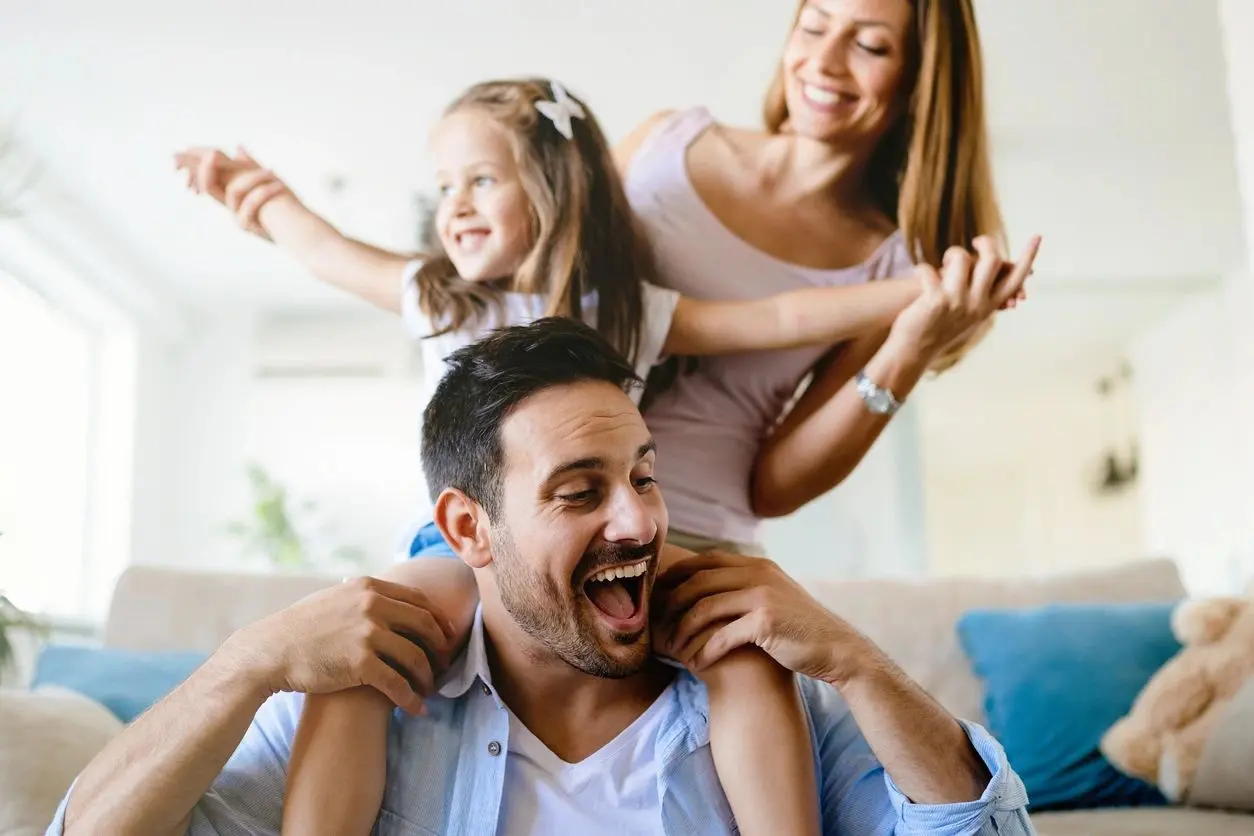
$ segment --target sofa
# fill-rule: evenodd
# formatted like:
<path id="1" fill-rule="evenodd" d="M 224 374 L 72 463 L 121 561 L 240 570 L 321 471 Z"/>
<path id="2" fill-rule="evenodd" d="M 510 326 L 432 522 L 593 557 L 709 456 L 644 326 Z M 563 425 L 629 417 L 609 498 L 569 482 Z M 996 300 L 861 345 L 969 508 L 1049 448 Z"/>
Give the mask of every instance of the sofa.
<path id="1" fill-rule="evenodd" d="M 965 611 L 983 607 L 1025 608 L 1050 603 L 1163 601 L 1181 597 L 1185 592 L 1175 565 L 1167 560 L 1147 560 L 1109 568 L 1040 578 L 1004 580 L 965 579 L 817 581 L 806 585 L 819 600 L 864 631 L 954 715 L 983 722 L 983 690 L 959 644 L 954 626 Z M 142 651 L 211 651 L 231 632 L 337 580 L 323 577 L 198 573 L 138 566 L 127 569 L 117 584 L 103 634 L 104 646 Z M 1165 836 L 1169 834 L 1254 836 L 1254 815 L 1193 808 L 1145 807 L 1034 814 L 1035 827 L 1042 836 L 1077 834 L 1088 836 Z M 44 779 L 68 784 L 77 769 L 67 764 L 63 775 Z M 1198 782 L 1204 780 L 1206 771 L 1225 768 L 1204 758 Z M 61 795 L 61 787 L 43 797 Z"/>

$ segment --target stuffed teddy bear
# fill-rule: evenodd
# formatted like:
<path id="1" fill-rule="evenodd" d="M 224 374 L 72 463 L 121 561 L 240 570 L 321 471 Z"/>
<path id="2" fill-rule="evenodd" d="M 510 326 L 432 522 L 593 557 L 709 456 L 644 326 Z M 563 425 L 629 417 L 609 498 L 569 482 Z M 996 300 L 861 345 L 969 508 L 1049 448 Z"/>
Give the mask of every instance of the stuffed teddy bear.
<path id="1" fill-rule="evenodd" d="M 1254 674 L 1254 585 L 1250 585 L 1245 598 L 1216 598 L 1182 602 L 1172 613 L 1172 631 L 1184 647 L 1148 681 L 1127 715 L 1118 721 L 1104 734 L 1100 746 L 1103 755 L 1120 771 L 1156 785 L 1169 800 L 1178 804 L 1187 802 L 1201 756 L 1213 727 L 1244 682 Z"/>

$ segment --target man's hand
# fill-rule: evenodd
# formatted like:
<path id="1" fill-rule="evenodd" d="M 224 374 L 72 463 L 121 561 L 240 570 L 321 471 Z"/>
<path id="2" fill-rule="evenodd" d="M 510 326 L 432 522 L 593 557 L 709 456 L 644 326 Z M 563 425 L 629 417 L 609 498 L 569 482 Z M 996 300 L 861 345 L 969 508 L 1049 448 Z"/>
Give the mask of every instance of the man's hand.
<path id="1" fill-rule="evenodd" d="M 364 685 L 373 687 L 409 713 L 423 713 L 422 701 L 434 692 L 434 669 L 441 670 L 448 665 L 455 629 L 431 606 L 421 590 L 373 578 L 357 578 L 316 593 L 287 608 L 238 631 L 218 651 L 253 676 L 260 687 L 272 693 L 282 691 L 325 694 Z"/>
<path id="2" fill-rule="evenodd" d="M 669 628 L 670 637 L 662 636 L 667 654 L 696 670 L 704 669 L 737 647 L 751 644 L 760 647 L 781 665 L 799 674 L 841 685 L 857 673 L 865 662 L 878 656 L 868 640 L 817 601 L 769 559 L 716 552 L 709 552 L 679 561 L 658 581 L 662 589 L 668 589 L 664 631 Z"/>

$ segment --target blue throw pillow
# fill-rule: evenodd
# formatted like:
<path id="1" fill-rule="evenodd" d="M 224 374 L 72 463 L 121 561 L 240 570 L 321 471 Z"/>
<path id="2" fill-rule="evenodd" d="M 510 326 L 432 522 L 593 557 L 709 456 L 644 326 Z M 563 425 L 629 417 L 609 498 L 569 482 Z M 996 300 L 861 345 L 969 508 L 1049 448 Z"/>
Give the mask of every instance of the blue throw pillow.
<path id="1" fill-rule="evenodd" d="M 1023 610 L 973 610 L 958 620 L 958 637 L 985 689 L 985 709 L 990 732 L 1000 741 L 1013 768 L 1024 781 L 1033 810 L 1162 805 L 1167 802 L 1155 787 L 1117 771 L 1099 752 L 1100 738 L 1128 710 L 1151 676 L 1181 648 L 1169 627 L 1173 603 L 1074 605 L 1061 604 Z"/>
<path id="2" fill-rule="evenodd" d="M 104 705 L 124 723 L 130 722 L 188 677 L 206 659 L 206 654 L 195 652 L 148 652 L 68 645 L 50 645 L 42 650 L 37 661 L 31 687 L 58 686 L 80 693 Z"/>

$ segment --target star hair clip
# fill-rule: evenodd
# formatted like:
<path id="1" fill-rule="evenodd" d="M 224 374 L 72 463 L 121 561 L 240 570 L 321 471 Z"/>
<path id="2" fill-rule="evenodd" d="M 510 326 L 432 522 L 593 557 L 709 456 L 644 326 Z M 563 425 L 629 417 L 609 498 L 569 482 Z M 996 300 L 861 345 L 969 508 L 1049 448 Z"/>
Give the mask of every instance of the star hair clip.
<path id="1" fill-rule="evenodd" d="M 572 117 L 582 119 L 586 118 L 586 113 L 580 104 L 569 96 L 564 87 L 559 82 L 551 82 L 555 101 L 537 100 L 535 106 L 537 110 L 551 121 L 556 129 L 567 139 L 573 139 Z"/>

